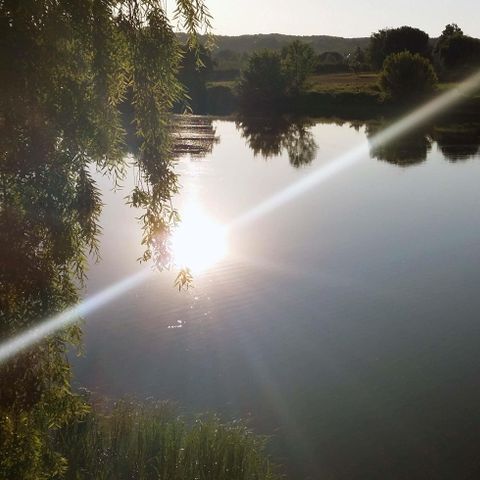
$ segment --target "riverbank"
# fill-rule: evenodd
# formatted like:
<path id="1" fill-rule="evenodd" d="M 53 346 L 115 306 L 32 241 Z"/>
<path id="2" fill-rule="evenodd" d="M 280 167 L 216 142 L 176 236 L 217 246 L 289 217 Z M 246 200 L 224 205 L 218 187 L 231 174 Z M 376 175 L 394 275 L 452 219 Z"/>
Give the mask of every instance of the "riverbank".
<path id="1" fill-rule="evenodd" d="M 333 74 L 316 75 L 311 77 L 306 91 L 298 96 L 284 99 L 278 106 L 275 113 L 315 116 L 330 116 L 360 119 L 371 119 L 398 115 L 409 109 L 405 104 L 394 104 L 384 97 L 378 86 L 378 76 L 374 73 L 355 74 L 351 73 Z M 205 111 L 197 113 L 216 115 L 227 115 L 240 111 L 241 107 L 236 87 L 237 81 L 208 82 L 206 92 Z M 468 119 L 473 118 L 480 119 L 480 91 L 476 95 L 466 98 L 449 112 L 449 116 Z M 437 89 L 437 94 L 456 87 L 457 83 L 440 83 Z M 258 114 L 249 110 L 250 114 Z"/>

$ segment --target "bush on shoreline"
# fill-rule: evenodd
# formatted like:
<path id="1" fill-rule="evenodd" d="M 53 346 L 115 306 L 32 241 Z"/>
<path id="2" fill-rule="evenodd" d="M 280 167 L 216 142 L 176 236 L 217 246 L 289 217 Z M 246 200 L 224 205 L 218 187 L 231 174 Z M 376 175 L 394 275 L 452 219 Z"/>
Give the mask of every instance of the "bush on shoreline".
<path id="1" fill-rule="evenodd" d="M 380 85 L 385 94 L 395 101 L 404 100 L 409 100 L 424 96 L 433 93 L 437 85 L 438 80 L 433 67 L 430 61 L 418 54 L 413 54 L 407 51 L 391 54 L 385 59 L 380 77 Z"/>

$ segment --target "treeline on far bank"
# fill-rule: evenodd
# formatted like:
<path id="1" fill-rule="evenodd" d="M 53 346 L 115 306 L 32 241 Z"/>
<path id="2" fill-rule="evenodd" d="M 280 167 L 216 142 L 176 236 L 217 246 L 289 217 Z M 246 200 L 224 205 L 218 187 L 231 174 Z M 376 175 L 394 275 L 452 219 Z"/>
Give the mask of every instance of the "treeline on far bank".
<path id="1" fill-rule="evenodd" d="M 343 54 L 339 52 L 316 52 L 310 43 L 297 39 L 279 49 L 266 49 L 246 54 L 222 51 L 215 53 L 203 48 L 200 54 L 201 68 L 195 56 L 187 51 L 184 57 L 180 71 L 180 77 L 190 97 L 188 104 L 177 104 L 176 111 L 182 111 L 189 107 L 194 113 L 228 114 L 238 110 L 255 113 L 268 111 L 306 114 L 370 116 L 395 111 L 453 86 L 474 71 L 480 68 L 480 40 L 467 35 L 455 24 L 448 24 L 438 39 L 432 39 L 422 30 L 407 26 L 391 29 L 384 29 L 372 34 L 367 45 L 363 48 L 357 46 L 350 52 Z M 480 110 L 480 96 L 468 99 L 456 110 L 462 114 L 477 114 Z M 238 68 L 224 68 L 230 65 Z"/>

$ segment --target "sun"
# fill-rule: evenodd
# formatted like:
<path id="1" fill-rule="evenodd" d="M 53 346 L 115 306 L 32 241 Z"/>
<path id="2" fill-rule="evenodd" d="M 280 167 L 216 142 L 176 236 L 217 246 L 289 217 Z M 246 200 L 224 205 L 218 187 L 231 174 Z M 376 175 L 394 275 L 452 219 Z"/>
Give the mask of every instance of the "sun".
<path id="1" fill-rule="evenodd" d="M 170 239 L 173 262 L 178 268 L 188 268 L 192 273 L 197 274 L 205 271 L 210 268 L 227 254 L 227 236 L 226 228 L 218 223 L 208 215 L 201 207 L 199 203 L 191 201 L 185 208 L 181 210 L 181 221 L 172 234 Z"/>

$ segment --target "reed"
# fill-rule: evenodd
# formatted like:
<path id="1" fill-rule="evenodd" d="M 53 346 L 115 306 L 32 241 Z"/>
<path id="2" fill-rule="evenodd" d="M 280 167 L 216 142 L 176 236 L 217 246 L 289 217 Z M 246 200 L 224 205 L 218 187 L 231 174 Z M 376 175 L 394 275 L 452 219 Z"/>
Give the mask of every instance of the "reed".
<path id="1" fill-rule="evenodd" d="M 95 408 L 80 421 L 61 431 L 58 438 L 59 448 L 69 463 L 65 478 L 75 480 L 87 479 L 144 480 L 275 480 L 281 478 L 265 452 L 266 438 L 256 435 L 241 422 L 223 423 L 215 416 L 204 416 L 190 422 L 178 415 L 172 404 L 149 401 L 144 403 L 121 401 L 108 410 Z"/>

